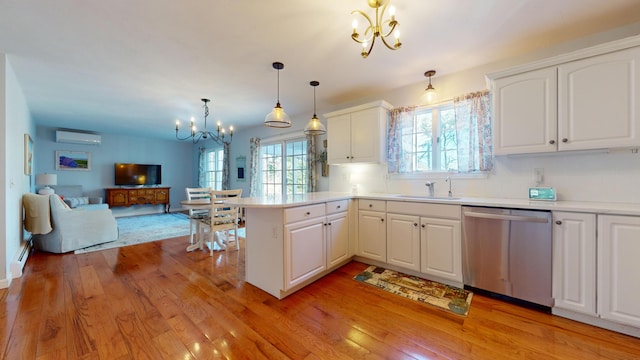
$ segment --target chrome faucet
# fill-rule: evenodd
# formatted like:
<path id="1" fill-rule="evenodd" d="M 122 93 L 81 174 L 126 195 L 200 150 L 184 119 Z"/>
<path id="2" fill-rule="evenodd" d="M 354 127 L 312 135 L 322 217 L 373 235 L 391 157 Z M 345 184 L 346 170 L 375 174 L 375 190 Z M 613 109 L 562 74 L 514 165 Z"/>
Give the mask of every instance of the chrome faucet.
<path id="1" fill-rule="evenodd" d="M 448 196 L 450 199 L 453 195 L 452 194 L 452 184 L 450 176 L 447 176 L 445 180 L 445 182 L 448 182 L 449 186 Z"/>
<path id="2" fill-rule="evenodd" d="M 429 195 L 430 197 L 434 197 L 435 193 L 435 188 L 434 190 L 435 182 L 433 181 L 428 181 L 424 184 L 428 187 Z"/>

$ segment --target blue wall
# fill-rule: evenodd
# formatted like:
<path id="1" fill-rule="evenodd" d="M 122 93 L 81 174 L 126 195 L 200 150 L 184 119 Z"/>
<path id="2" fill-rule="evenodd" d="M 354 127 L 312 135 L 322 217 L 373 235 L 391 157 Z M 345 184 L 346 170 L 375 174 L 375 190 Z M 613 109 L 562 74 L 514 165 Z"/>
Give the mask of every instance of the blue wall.
<path id="1" fill-rule="evenodd" d="M 114 162 L 156 164 L 162 165 L 162 186 L 170 186 L 171 209 L 175 210 L 181 208 L 180 201 L 186 199 L 184 188 L 194 186 L 196 181 L 192 175 L 196 172 L 194 168 L 197 164 L 194 160 L 194 145 L 190 142 L 181 142 L 173 140 L 164 140 L 125 135 L 101 133 L 102 145 L 91 145 L 60 143 L 55 142 L 55 132 L 59 129 L 39 126 L 36 131 L 35 145 L 35 174 L 46 173 L 53 173 L 58 175 L 58 185 L 82 185 L 85 193 L 89 196 L 104 196 L 104 188 L 114 187 Z M 55 170 L 55 152 L 61 150 L 91 152 L 91 170 L 85 171 Z M 115 216 L 137 215 L 139 214 L 161 212 L 163 207 L 146 205 L 127 208 L 112 208 Z"/>

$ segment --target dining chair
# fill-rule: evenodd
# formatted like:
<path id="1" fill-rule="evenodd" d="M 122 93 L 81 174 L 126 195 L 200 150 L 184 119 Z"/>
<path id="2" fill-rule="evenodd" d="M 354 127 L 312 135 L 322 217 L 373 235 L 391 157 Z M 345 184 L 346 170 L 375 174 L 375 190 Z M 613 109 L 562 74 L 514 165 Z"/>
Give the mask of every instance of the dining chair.
<path id="1" fill-rule="evenodd" d="M 211 203 L 209 210 L 209 216 L 198 220 L 209 232 L 210 250 L 210 255 L 213 255 L 213 250 L 216 244 L 221 249 L 226 250 L 231 242 L 235 242 L 236 251 L 240 249 L 238 237 L 237 233 L 239 220 L 240 208 L 239 206 L 226 203 L 224 199 L 232 197 L 240 197 L 242 193 L 242 189 L 236 189 L 232 190 L 214 190 L 210 191 Z M 234 230 L 233 236 L 228 232 Z"/>
<path id="2" fill-rule="evenodd" d="M 189 209 L 190 227 L 190 243 L 193 244 L 194 242 L 194 234 L 199 237 L 200 233 L 200 224 L 198 220 L 208 217 L 209 211 L 208 209 Z M 211 188 L 191 188 L 187 187 L 185 190 L 186 192 L 187 200 L 209 199 L 211 196 Z"/>

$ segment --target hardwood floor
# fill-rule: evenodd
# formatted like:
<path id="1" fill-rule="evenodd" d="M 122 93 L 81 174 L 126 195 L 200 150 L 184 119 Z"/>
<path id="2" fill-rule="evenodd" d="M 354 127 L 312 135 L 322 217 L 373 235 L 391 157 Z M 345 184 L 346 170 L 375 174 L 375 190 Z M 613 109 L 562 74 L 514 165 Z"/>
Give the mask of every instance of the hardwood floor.
<path id="1" fill-rule="evenodd" d="M 367 265 L 353 262 L 283 300 L 278 300 L 244 281 L 244 245 L 240 251 L 216 252 L 212 258 L 207 252 L 186 253 L 187 237 L 77 255 L 69 254 L 59 255 L 35 252 L 28 260 L 23 277 L 12 282 L 10 288 L 0 291 L 0 343 L 4 359 L 208 359 L 212 358 L 305 359 L 640 359 L 640 339 L 589 326 L 476 294 L 473 299 L 469 316 L 464 319 L 352 280 Z"/>

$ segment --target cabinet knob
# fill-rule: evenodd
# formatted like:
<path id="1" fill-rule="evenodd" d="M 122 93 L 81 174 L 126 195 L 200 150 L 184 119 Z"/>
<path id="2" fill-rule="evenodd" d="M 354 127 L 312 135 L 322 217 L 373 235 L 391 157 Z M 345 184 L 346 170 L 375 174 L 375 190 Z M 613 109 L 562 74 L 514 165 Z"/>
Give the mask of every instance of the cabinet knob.
<path id="1" fill-rule="evenodd" d="M 555 222 L 557 225 L 561 225 L 562 223 L 562 221 L 558 220 Z"/>
<path id="2" fill-rule="evenodd" d="M 384 220 L 385 219 L 381 218 L 381 222 L 384 222 Z"/>
<path id="3" fill-rule="evenodd" d="M 310 215 L 311 213 L 310 212 L 306 212 L 306 215 Z"/>
<path id="4" fill-rule="evenodd" d="M 549 141 L 549 144 L 553 145 L 554 143 L 555 145 L 555 139 L 554 141 L 553 139 Z"/>
<path id="5" fill-rule="evenodd" d="M 563 138 L 562 141 L 563 143 L 567 143 L 568 141 L 568 139 L 567 138 Z"/>
<path id="6" fill-rule="evenodd" d="M 372 208 L 374 206 L 371 204 L 369 204 L 369 208 Z"/>
<path id="7" fill-rule="evenodd" d="M 417 227 L 419 225 L 416 223 L 414 223 L 414 227 Z"/>
<path id="8" fill-rule="evenodd" d="M 425 224 L 422 224 L 421 227 L 424 228 L 425 228 Z"/>
<path id="9" fill-rule="evenodd" d="M 338 209 L 339 209 L 342 207 L 339 205 L 335 207 Z"/>
<path id="10" fill-rule="evenodd" d="M 330 227 L 332 225 L 330 221 L 328 224 Z"/>

